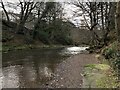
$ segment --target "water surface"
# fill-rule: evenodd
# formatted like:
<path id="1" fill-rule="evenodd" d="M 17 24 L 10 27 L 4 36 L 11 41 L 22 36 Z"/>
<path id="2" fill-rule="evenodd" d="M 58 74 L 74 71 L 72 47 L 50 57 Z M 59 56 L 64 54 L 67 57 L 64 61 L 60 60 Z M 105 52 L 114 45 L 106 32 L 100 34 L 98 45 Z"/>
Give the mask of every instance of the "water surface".
<path id="1" fill-rule="evenodd" d="M 69 47 L 65 48 L 54 48 L 50 49 L 46 48 L 29 50 L 11 51 L 7 53 L 3 53 L 2 61 L 3 63 L 2 73 L 0 77 L 0 81 L 2 81 L 2 87 L 5 88 L 23 88 L 35 88 L 46 87 L 48 81 L 52 80 L 52 77 L 53 79 L 55 75 L 54 73 L 56 69 L 57 65 L 67 58 L 72 55 L 75 55 L 81 52 L 82 51 L 83 51 L 88 47 Z"/>

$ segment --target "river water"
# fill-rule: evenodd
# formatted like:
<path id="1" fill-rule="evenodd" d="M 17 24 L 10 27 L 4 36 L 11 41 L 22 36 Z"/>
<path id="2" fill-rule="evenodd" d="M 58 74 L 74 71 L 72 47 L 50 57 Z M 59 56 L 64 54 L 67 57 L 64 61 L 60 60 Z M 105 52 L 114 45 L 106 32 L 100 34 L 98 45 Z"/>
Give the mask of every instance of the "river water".
<path id="1" fill-rule="evenodd" d="M 56 69 L 56 68 L 61 62 L 65 60 L 72 55 L 76 55 L 76 54 L 84 52 L 87 47 L 67 47 L 65 48 L 51 48 L 53 49 L 47 48 L 37 49 L 27 50 L 11 51 L 7 53 L 3 53 L 2 56 L 2 73 L 0 73 L 0 79 L 1 85 L 4 88 L 41 88 L 46 86 L 48 81 L 52 80 L 52 79 L 55 75 L 54 73 Z"/>

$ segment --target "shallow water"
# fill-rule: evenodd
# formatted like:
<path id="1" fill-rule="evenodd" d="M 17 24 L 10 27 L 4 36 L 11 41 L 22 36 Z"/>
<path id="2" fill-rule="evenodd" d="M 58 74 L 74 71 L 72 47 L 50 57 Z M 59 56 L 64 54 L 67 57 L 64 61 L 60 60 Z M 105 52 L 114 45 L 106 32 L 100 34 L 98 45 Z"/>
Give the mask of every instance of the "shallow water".
<path id="1" fill-rule="evenodd" d="M 7 53 L 3 53 L 2 62 L 3 67 L 2 68 L 2 73 L 0 75 L 0 82 L 2 82 L 2 87 L 5 88 L 23 88 L 35 88 L 46 87 L 48 81 L 52 80 L 52 77 L 53 79 L 55 75 L 54 73 L 56 69 L 57 65 L 67 58 L 68 56 L 75 55 L 79 53 L 81 53 L 81 51 L 83 51 L 88 47 L 66 47 L 68 48 L 63 48 L 45 49 L 46 48 L 42 49 L 25 50 L 15 51 L 11 51 Z"/>

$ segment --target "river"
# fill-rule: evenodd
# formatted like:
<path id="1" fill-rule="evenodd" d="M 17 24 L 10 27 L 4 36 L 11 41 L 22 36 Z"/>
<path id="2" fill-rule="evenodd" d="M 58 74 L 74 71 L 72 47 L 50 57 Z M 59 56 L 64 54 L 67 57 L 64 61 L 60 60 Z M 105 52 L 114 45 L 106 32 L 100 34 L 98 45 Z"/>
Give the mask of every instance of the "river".
<path id="1" fill-rule="evenodd" d="M 87 47 L 67 47 L 65 48 L 46 48 L 36 49 L 26 50 L 10 51 L 7 53 L 3 53 L 2 56 L 2 73 L 0 77 L 0 80 L 3 88 L 40 88 L 44 87 L 47 83 L 48 81 L 52 80 L 55 75 L 55 72 L 57 65 L 64 61 L 69 57 L 73 55 L 75 55 L 79 53 L 83 53 Z"/>

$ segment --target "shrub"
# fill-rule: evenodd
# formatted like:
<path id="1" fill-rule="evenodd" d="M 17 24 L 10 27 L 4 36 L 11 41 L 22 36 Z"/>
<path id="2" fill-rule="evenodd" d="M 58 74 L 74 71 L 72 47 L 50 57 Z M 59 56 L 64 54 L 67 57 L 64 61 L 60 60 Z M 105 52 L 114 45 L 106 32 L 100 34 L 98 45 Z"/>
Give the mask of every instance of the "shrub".
<path id="1" fill-rule="evenodd" d="M 26 36 L 25 39 L 25 43 L 28 44 L 32 44 L 33 42 L 33 38 L 30 36 Z"/>
<path id="2" fill-rule="evenodd" d="M 115 42 L 111 44 L 106 48 L 104 49 L 102 53 L 109 62 L 111 65 L 115 70 L 115 72 L 116 70 L 119 77 L 120 75 L 120 53 L 117 49 L 117 47 L 118 43 L 116 42 Z"/>
<path id="3" fill-rule="evenodd" d="M 119 69 L 120 67 L 120 57 L 117 57 L 115 60 L 114 64 L 115 68 Z"/>
<path id="4" fill-rule="evenodd" d="M 47 32 L 43 31 L 39 31 L 38 33 L 39 37 L 38 35 L 39 39 L 40 40 L 45 44 L 49 44 L 49 34 Z"/>
<path id="5" fill-rule="evenodd" d="M 55 41 L 61 44 L 66 45 L 71 45 L 73 43 L 72 39 L 68 38 L 70 37 L 65 36 L 62 34 L 55 36 Z"/>
<path id="6" fill-rule="evenodd" d="M 116 44 L 117 46 L 116 42 L 115 42 L 111 44 L 107 47 L 103 49 L 102 53 L 105 57 L 107 59 L 114 58 L 116 54 L 117 51 L 116 46 L 117 48 Z"/>

